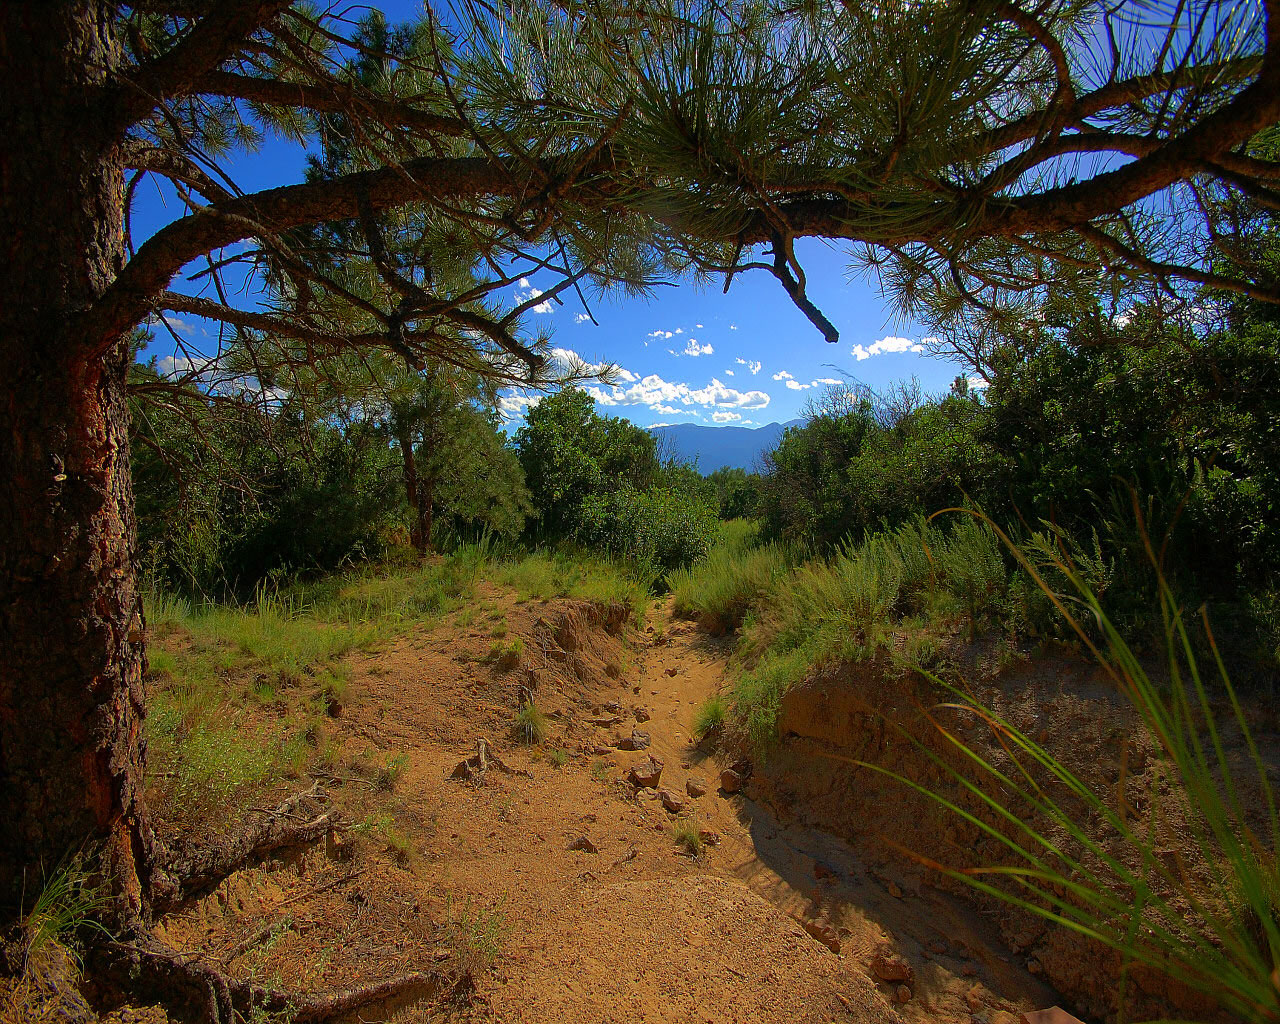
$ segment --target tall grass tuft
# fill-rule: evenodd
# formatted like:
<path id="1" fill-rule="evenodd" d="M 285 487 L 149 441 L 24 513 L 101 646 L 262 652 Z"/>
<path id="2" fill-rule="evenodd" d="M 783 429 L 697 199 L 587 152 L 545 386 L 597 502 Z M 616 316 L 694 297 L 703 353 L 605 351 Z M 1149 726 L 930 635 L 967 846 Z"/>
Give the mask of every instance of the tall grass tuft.
<path id="1" fill-rule="evenodd" d="M 531 745 L 542 743 L 547 737 L 549 728 L 546 716 L 536 705 L 533 700 L 529 699 L 522 704 L 517 711 L 513 722 L 513 733 L 520 742 Z"/>
<path id="2" fill-rule="evenodd" d="M 1137 815 L 1115 791 L 1095 792 L 1064 763 L 968 691 L 932 677 L 955 697 L 952 705 L 982 720 L 1009 757 L 998 764 L 938 722 L 960 766 L 913 740 L 975 807 L 873 763 L 857 762 L 919 792 L 978 829 L 1004 853 L 1002 864 L 963 868 L 926 863 L 973 888 L 1095 940 L 1121 954 L 1123 965 L 1119 1005 L 1124 1006 L 1124 985 L 1130 965 L 1141 964 L 1214 998 L 1225 1011 L 1248 1021 L 1280 1021 L 1280 822 L 1267 770 L 1205 618 L 1203 624 L 1214 667 L 1210 677 L 1202 675 L 1184 615 L 1162 578 L 1158 586 L 1170 680 L 1155 683 L 1103 610 L 1099 600 L 1072 560 L 1057 556 L 1052 567 L 1073 586 L 1081 609 L 1097 628 L 1087 628 L 1054 591 L 1029 555 L 996 530 L 1018 562 L 1087 646 L 1161 748 L 1168 786 L 1152 787 L 1147 810 Z M 1157 850 L 1157 825 L 1177 821 L 1185 839 L 1172 861 Z M 1247 753 L 1234 762 L 1227 746 L 1231 734 Z"/>

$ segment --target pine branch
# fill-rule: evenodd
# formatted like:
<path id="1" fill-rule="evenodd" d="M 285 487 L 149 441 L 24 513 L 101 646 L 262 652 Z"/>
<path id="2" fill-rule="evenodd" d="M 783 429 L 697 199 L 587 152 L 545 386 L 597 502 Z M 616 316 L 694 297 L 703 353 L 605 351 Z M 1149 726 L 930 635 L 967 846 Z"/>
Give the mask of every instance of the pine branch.
<path id="1" fill-rule="evenodd" d="M 291 0 L 220 0 L 170 49 L 160 56 L 134 69 L 127 80 L 120 84 L 109 120 L 113 137 L 117 137 L 167 100 L 193 93 L 201 76 L 218 67 L 237 53 L 252 34 L 268 23 L 290 4 Z"/>

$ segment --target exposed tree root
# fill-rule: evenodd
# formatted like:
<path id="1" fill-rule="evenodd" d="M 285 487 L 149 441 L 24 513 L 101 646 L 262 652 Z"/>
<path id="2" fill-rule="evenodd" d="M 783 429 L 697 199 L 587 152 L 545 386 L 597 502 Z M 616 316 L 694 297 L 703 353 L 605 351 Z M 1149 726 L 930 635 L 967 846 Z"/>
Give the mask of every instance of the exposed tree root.
<path id="1" fill-rule="evenodd" d="M 318 839 L 337 824 L 337 812 L 322 810 L 329 797 L 318 781 L 311 789 L 294 795 L 273 809 L 257 810 L 258 820 L 216 840 L 205 840 L 192 849 L 170 849 L 162 859 L 157 878 L 153 878 L 153 910 L 161 911 L 208 891 L 252 858 L 271 851 L 304 844 Z"/>
<path id="2" fill-rule="evenodd" d="M 234 979 L 195 956 L 180 954 L 147 935 L 134 943 L 104 941 L 95 945 L 95 974 L 123 992 L 157 999 L 180 1015 L 214 1024 L 232 1024 L 238 1017 L 247 1018 L 255 1011 L 287 1013 L 292 1024 L 320 1024 L 374 1003 L 455 997 L 470 989 L 471 978 L 453 980 L 435 973 L 413 973 L 363 986 L 319 994 L 301 994 L 282 991 Z"/>

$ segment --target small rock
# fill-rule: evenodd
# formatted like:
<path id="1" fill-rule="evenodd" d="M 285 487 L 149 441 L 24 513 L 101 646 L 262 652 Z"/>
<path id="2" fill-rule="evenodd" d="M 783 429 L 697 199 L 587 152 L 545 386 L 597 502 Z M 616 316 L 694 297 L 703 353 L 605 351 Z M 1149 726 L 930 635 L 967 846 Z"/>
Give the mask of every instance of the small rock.
<path id="1" fill-rule="evenodd" d="M 815 878 L 820 880 L 825 879 L 830 879 L 836 877 L 834 871 L 823 862 L 814 860 L 813 873 Z"/>
<path id="2" fill-rule="evenodd" d="M 912 997 L 912 991 L 907 985 L 901 984 L 896 988 L 896 1001 L 902 1005 L 910 1001 Z"/>
<path id="3" fill-rule="evenodd" d="M 936 939 L 930 941 L 926 944 L 926 948 L 931 952 L 938 955 L 944 955 L 948 952 L 948 948 L 945 942 Z"/>
<path id="4" fill-rule="evenodd" d="M 624 737 L 617 742 L 617 749 L 633 751 L 649 748 L 651 740 L 649 734 L 645 732 L 633 729 L 632 734 L 628 737 Z"/>
<path id="5" fill-rule="evenodd" d="M 673 677 L 677 675 L 679 669 L 672 667 L 674 668 L 668 668 L 664 670 L 664 674 L 669 677 Z"/>
<path id="6" fill-rule="evenodd" d="M 634 717 L 637 722 L 640 723 L 648 722 L 651 717 L 649 712 L 642 708 L 634 708 Z"/>
<path id="7" fill-rule="evenodd" d="M 902 958 L 889 952 L 882 952 L 875 955 L 870 963 L 872 971 L 878 979 L 888 982 L 909 983 L 913 980 L 914 972 L 910 965 Z"/>
<path id="8" fill-rule="evenodd" d="M 617 725 L 622 721 L 621 717 L 612 715 L 607 717 L 601 717 L 590 719 L 590 725 L 600 728 L 610 728 Z"/>
<path id="9" fill-rule="evenodd" d="M 894 881 L 890 880 L 887 885 L 887 889 L 892 897 L 900 899 L 903 897 L 903 892 L 900 886 Z"/>
<path id="10" fill-rule="evenodd" d="M 594 843 L 586 836 L 580 836 L 569 844 L 568 849 L 572 851 L 580 851 L 595 854 L 599 852 Z"/>
<path id="11" fill-rule="evenodd" d="M 660 798 L 664 807 L 669 813 L 678 814 L 684 810 L 685 806 L 685 801 L 676 794 L 666 789 L 660 791 Z"/>
<path id="12" fill-rule="evenodd" d="M 721 772 L 720 781 L 720 786 L 723 791 L 730 794 L 737 793 L 741 788 L 743 780 L 740 774 L 731 768 L 728 768 Z"/>
<path id="13" fill-rule="evenodd" d="M 688 796 L 695 799 L 704 795 L 707 791 L 707 785 L 705 779 L 698 777 L 691 777 L 686 781 L 685 786 L 686 792 Z"/>
<path id="14" fill-rule="evenodd" d="M 818 921 L 806 920 L 800 920 L 801 925 L 808 934 L 829 948 L 832 952 L 839 954 L 841 950 L 840 938 L 837 932 L 831 925 Z"/>
<path id="15" fill-rule="evenodd" d="M 641 687 L 638 685 L 632 687 L 632 694 L 639 695 L 641 691 Z"/>
<path id="16" fill-rule="evenodd" d="M 638 788 L 656 788 L 664 766 L 664 762 L 657 758 L 650 756 L 647 761 L 630 769 L 627 776 L 629 782 Z"/>
<path id="17" fill-rule="evenodd" d="M 617 662 L 611 661 L 605 665 L 605 672 L 609 679 L 617 679 L 621 674 L 621 667 Z"/>
<path id="18" fill-rule="evenodd" d="M 753 775 L 753 765 L 750 759 L 746 758 L 742 758 L 733 762 L 729 767 L 739 775 L 741 779 L 745 780 Z"/>
<path id="19" fill-rule="evenodd" d="M 699 831 L 699 835 L 702 842 L 709 846 L 718 846 L 720 841 L 720 836 L 715 831 L 704 829 Z"/>
<path id="20" fill-rule="evenodd" d="M 623 708 L 621 702 L 606 702 L 601 707 L 602 711 L 611 715 L 621 716 L 623 712 Z"/>

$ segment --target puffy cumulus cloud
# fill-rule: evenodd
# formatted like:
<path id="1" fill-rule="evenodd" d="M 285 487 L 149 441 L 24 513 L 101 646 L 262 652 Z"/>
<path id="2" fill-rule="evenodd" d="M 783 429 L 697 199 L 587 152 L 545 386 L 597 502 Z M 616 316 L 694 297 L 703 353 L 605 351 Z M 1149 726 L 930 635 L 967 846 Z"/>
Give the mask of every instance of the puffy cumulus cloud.
<path id="1" fill-rule="evenodd" d="M 817 386 L 821 385 L 830 386 L 838 385 L 842 383 L 840 380 L 832 378 L 818 378 L 811 382 L 811 386 Z"/>
<path id="2" fill-rule="evenodd" d="M 729 326 L 729 330 L 735 330 L 735 332 L 738 328 L 736 324 L 730 324 Z"/>
<path id="3" fill-rule="evenodd" d="M 591 374 L 598 374 L 603 368 L 603 363 L 592 363 L 580 356 L 575 350 L 559 347 L 553 347 L 549 354 L 551 359 L 562 372 L 569 372 Z"/>
<path id="4" fill-rule="evenodd" d="M 735 371 L 731 369 L 726 369 L 723 371 L 726 375 L 731 376 L 735 376 Z"/>
<path id="5" fill-rule="evenodd" d="M 674 334 L 679 335 L 684 334 L 684 329 L 679 327 L 674 330 Z"/>
<path id="6" fill-rule="evenodd" d="M 704 325 L 700 323 L 696 324 L 695 325 L 695 329 L 703 329 Z"/>
<path id="7" fill-rule="evenodd" d="M 968 376 L 967 381 L 970 390 L 979 391 L 984 390 L 989 386 L 989 382 L 981 377 L 977 376 Z"/>
<path id="8" fill-rule="evenodd" d="M 638 381 L 639 379 L 638 375 L 624 368 L 618 368 L 617 373 L 618 380 L 628 383 L 632 383 Z"/>
<path id="9" fill-rule="evenodd" d="M 746 366 L 753 376 L 758 374 L 762 368 L 761 361 L 749 360 L 739 357 L 735 361 L 740 365 Z"/>
<path id="10" fill-rule="evenodd" d="M 870 347 L 857 344 L 853 346 L 852 353 L 859 362 L 877 355 L 888 353 L 920 353 L 924 351 L 923 344 L 908 338 L 889 336 L 875 341 Z"/>
<path id="11" fill-rule="evenodd" d="M 710 343 L 699 343 L 698 339 L 694 338 L 690 338 L 682 354 L 694 357 L 713 354 L 714 350 Z"/>
<path id="12" fill-rule="evenodd" d="M 527 302 L 537 298 L 543 294 L 542 290 L 535 287 L 531 284 L 528 278 L 521 278 L 515 294 L 516 305 L 522 305 Z M 551 300 L 545 300 L 530 307 L 533 312 L 539 314 L 550 314 L 553 310 Z"/>
<path id="13" fill-rule="evenodd" d="M 729 411 L 714 411 L 711 416 L 713 422 L 720 424 L 735 422 L 742 420 L 741 414 Z"/>
<path id="14" fill-rule="evenodd" d="M 653 339 L 670 339 L 674 336 L 672 332 L 659 329 L 648 334 L 647 337 Z"/>
<path id="15" fill-rule="evenodd" d="M 697 410 L 693 409 L 685 409 L 658 404 L 651 407 L 651 411 L 661 415 L 684 415 L 695 416 L 699 414 Z"/>
<path id="16" fill-rule="evenodd" d="M 575 315 L 575 323 L 581 323 L 590 322 L 592 319 L 591 315 L 587 313 L 579 313 Z"/>
<path id="17" fill-rule="evenodd" d="M 498 403 L 501 414 L 508 419 L 514 419 L 524 415 L 527 411 L 541 401 L 542 395 L 519 391 L 512 391 L 504 395 L 499 396 Z"/>
<path id="18" fill-rule="evenodd" d="M 661 413 L 661 406 L 670 408 L 698 406 L 712 408 L 749 409 L 762 409 L 770 403 L 770 396 L 761 390 L 742 391 L 729 387 L 714 377 L 706 387 L 694 388 L 683 382 L 670 382 L 655 374 L 649 374 L 628 387 L 616 386 L 611 388 L 591 387 L 586 390 L 604 406 L 645 405 Z"/>
<path id="19" fill-rule="evenodd" d="M 785 383 L 787 388 L 793 390 L 802 390 L 807 389 L 813 386 L 812 384 L 808 384 L 802 383 L 793 379 L 788 379 Z"/>
<path id="20" fill-rule="evenodd" d="M 788 380 L 794 379 L 792 376 L 787 370 L 781 370 L 771 376 L 774 381 Z"/>

